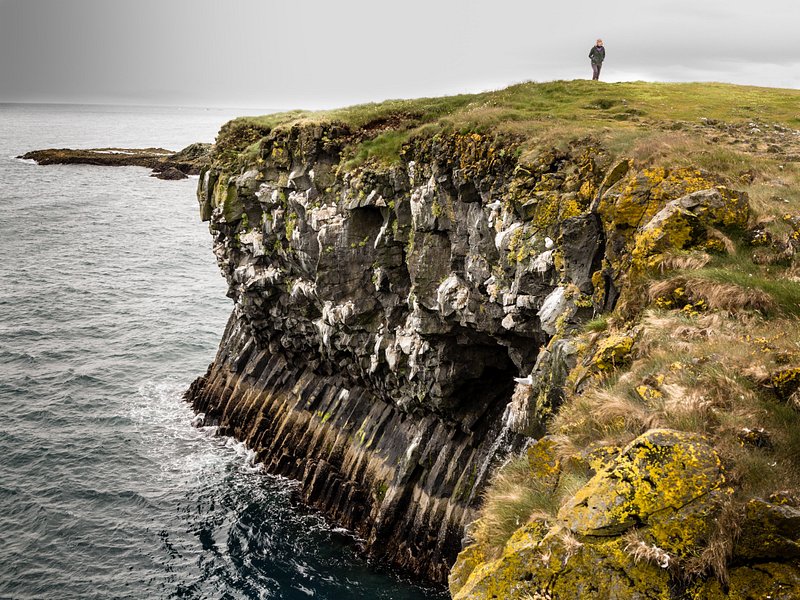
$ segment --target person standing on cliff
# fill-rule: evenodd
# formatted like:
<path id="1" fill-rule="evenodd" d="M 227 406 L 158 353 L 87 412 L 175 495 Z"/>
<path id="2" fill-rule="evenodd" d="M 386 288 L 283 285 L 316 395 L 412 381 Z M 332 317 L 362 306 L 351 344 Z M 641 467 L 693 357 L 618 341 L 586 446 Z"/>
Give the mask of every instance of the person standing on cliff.
<path id="1" fill-rule="evenodd" d="M 600 71 L 605 57 L 605 50 L 602 39 L 597 39 L 596 45 L 591 48 L 589 55 L 591 62 L 593 73 L 593 80 L 599 80 Z"/>

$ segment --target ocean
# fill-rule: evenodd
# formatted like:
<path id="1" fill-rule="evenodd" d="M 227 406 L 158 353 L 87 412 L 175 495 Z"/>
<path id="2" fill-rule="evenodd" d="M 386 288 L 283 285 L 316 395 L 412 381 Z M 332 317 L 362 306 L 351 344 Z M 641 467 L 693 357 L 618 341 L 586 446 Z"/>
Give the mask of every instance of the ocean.
<path id="1" fill-rule="evenodd" d="M 197 180 L 165 181 L 151 178 L 146 168 L 70 165 L 40 166 L 14 158 L 25 151 L 51 147 L 162 147 L 177 150 L 195 141 L 212 141 L 219 127 L 238 111 L 171 108 L 0 104 L 0 461 L 0 598 L 27 599 L 39 598 L 388 599 L 408 600 L 444 598 L 440 591 L 421 588 L 380 566 L 366 563 L 350 534 L 293 501 L 294 483 L 264 474 L 243 445 L 192 424 L 193 414 L 181 395 L 213 358 L 231 307 L 213 256 L 206 224 L 200 222 L 194 193 Z"/>

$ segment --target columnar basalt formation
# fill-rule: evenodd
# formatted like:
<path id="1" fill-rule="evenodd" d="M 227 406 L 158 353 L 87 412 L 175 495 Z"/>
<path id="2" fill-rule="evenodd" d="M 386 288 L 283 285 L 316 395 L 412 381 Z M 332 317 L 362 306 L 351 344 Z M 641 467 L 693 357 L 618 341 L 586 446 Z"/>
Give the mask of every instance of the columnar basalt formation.
<path id="1" fill-rule="evenodd" d="M 563 333 L 612 306 L 630 271 L 645 267 L 663 248 L 705 244 L 711 225 L 747 220 L 747 201 L 704 172 L 691 169 L 640 169 L 630 160 L 613 160 L 593 140 L 579 140 L 564 149 L 546 148 L 522 161 L 513 144 L 484 135 L 455 133 L 416 137 L 402 147 L 401 160 L 392 166 L 346 166 L 347 146 L 370 131 L 324 122 L 245 133 L 232 124 L 220 134 L 213 165 L 201 174 L 198 193 L 202 218 L 209 221 L 216 255 L 235 307 L 215 361 L 187 394 L 194 407 L 223 432 L 248 442 L 269 471 L 300 480 L 304 499 L 365 539 L 369 553 L 436 581 L 444 581 L 460 547 L 466 525 L 471 521 L 493 463 L 509 450 L 543 434 L 543 423 L 559 406 L 562 382 L 574 364 L 575 350 Z M 231 148 L 238 135 L 252 145 Z"/>

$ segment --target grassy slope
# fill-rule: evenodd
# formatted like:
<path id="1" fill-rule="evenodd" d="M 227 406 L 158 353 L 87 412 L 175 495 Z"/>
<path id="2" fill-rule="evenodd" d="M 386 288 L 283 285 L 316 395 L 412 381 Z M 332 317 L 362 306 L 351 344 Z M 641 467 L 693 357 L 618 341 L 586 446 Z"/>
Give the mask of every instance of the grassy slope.
<path id="1" fill-rule="evenodd" d="M 436 98 L 397 100 L 359 105 L 327 111 L 294 111 L 255 117 L 242 117 L 242 121 L 274 128 L 304 122 L 342 122 L 357 127 L 400 115 L 408 119 L 409 125 L 445 129 L 451 128 L 472 130 L 488 128 L 536 134 L 555 121 L 569 122 L 584 127 L 601 127 L 626 128 L 620 123 L 635 117 L 653 121 L 697 120 L 703 117 L 735 122 L 756 119 L 800 127 L 800 91 L 709 83 L 654 83 L 636 82 L 611 84 L 600 82 L 578 80 L 546 83 L 523 83 L 497 91 Z"/>

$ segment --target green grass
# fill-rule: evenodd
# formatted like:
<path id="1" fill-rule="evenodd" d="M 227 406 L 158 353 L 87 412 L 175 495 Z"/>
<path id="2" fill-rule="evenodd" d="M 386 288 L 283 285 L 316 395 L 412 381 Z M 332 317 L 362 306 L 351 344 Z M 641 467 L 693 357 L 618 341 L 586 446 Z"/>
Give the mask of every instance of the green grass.
<path id="1" fill-rule="evenodd" d="M 758 289 L 768 294 L 776 303 L 783 313 L 800 317 L 800 283 L 791 280 L 781 279 L 774 279 L 766 276 L 720 268 L 711 268 L 698 271 L 696 275 L 722 283 L 729 283 L 737 285 L 745 289 Z"/>
<path id="2" fill-rule="evenodd" d="M 395 160 L 403 143 L 415 135 L 452 131 L 493 133 L 512 137 L 523 146 L 533 144 L 550 133 L 555 138 L 563 139 L 563 132 L 597 133 L 620 151 L 629 150 L 638 141 L 646 139 L 654 124 L 681 121 L 698 122 L 701 117 L 729 122 L 766 121 L 800 127 L 800 91 L 714 83 L 659 83 L 641 82 L 607 83 L 576 80 L 541 83 L 521 83 L 501 90 L 472 94 L 365 104 L 324 111 L 295 111 L 235 119 L 221 133 L 218 145 L 241 149 L 256 140 L 252 137 L 227 134 L 247 128 L 252 131 L 266 133 L 300 124 L 339 123 L 366 134 L 367 139 L 360 139 L 351 150 L 352 164 L 372 158 L 388 161 Z M 718 161 L 724 161 L 735 167 L 738 157 L 710 150 L 708 157 L 709 167 Z"/>
<path id="3" fill-rule="evenodd" d="M 385 162 L 393 159 L 393 157 L 399 156 L 403 143 L 407 142 L 408 136 L 407 131 L 399 131 L 391 130 L 376 137 L 365 141 L 358 146 L 352 159 L 344 165 L 345 169 L 361 164 L 371 159 Z"/>
<path id="4" fill-rule="evenodd" d="M 684 272 L 685 275 L 738 286 L 746 290 L 759 290 L 764 292 L 772 298 L 780 311 L 787 316 L 800 316 L 800 282 L 790 278 L 788 270 L 777 266 L 764 266 L 753 263 L 750 250 L 738 244 L 739 249 L 735 254 L 715 256 L 708 266 L 700 269 Z"/>
<path id="5" fill-rule="evenodd" d="M 585 331 L 590 332 L 602 332 L 607 330 L 609 326 L 609 319 L 608 315 L 602 315 L 598 317 L 587 322 L 584 326 Z"/>

